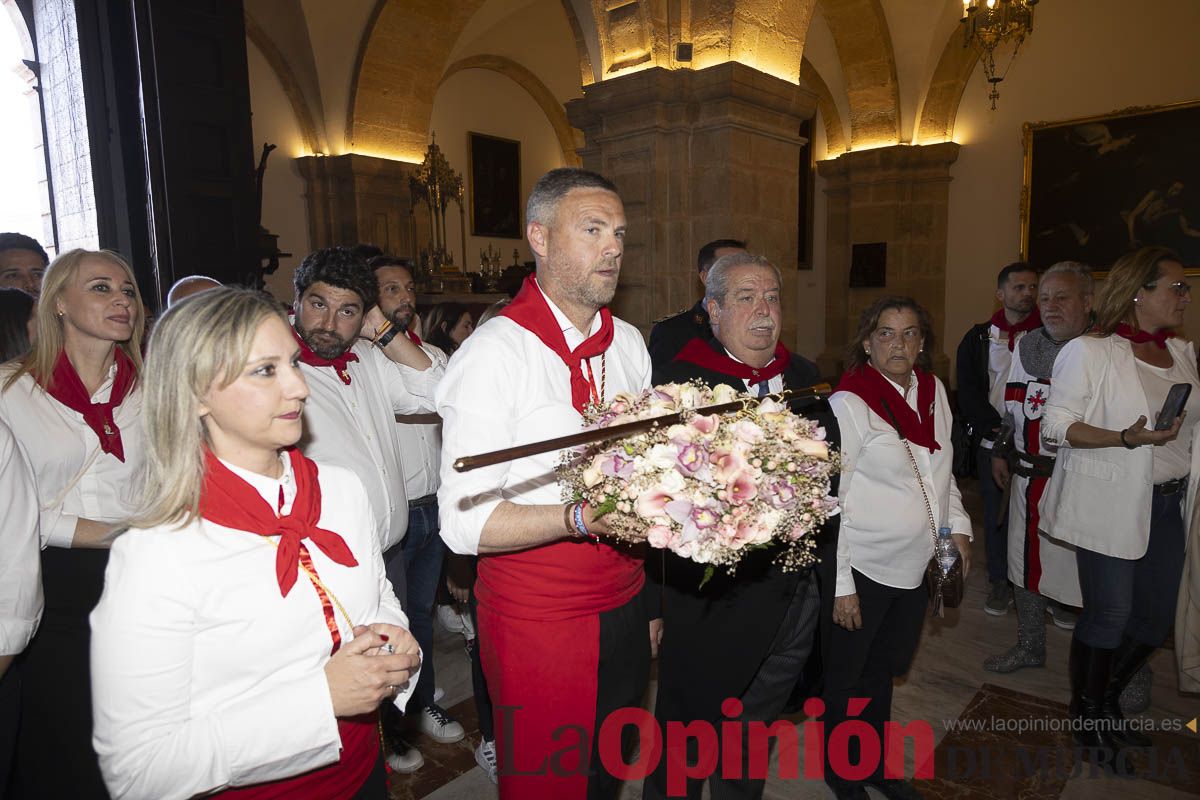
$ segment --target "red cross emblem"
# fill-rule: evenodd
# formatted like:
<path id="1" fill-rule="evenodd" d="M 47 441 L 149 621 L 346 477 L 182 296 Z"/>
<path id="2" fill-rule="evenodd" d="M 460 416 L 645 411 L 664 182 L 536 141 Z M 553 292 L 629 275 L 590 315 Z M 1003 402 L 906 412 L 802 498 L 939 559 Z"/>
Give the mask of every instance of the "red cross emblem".
<path id="1" fill-rule="evenodd" d="M 1048 401 L 1050 388 L 1049 384 L 1043 381 L 1031 380 L 1026 384 L 1023 402 L 1023 412 L 1026 419 L 1035 420 L 1040 418 Z"/>

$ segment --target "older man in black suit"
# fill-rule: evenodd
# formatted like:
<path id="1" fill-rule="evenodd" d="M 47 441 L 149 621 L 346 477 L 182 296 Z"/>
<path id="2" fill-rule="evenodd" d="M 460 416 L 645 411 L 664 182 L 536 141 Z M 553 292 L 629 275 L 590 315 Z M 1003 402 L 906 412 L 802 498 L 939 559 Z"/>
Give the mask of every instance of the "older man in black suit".
<path id="1" fill-rule="evenodd" d="M 822 595 L 813 571 L 785 572 L 774 561 L 779 549 L 772 547 L 746 556 L 732 577 L 720 569 L 701 589 L 704 566 L 664 552 L 659 579 L 662 583 L 664 637 L 660 650 L 656 716 L 664 731 L 668 722 L 710 721 L 720 730 L 723 700 L 734 698 L 741 702 L 740 722 L 777 720 L 799 679 L 814 645 Z M 701 380 L 709 385 L 726 384 L 758 396 L 817 384 L 820 375 L 812 362 L 788 351 L 779 340 L 781 324 L 781 283 L 779 269 L 763 257 L 741 252 L 720 257 L 708 271 L 704 304 L 711 320 L 712 336 L 693 338 L 670 363 L 654 366 L 653 383 Z M 713 800 L 762 797 L 763 780 L 722 778 L 720 765 L 709 781 Z M 793 410 L 820 421 L 833 443 L 837 437 L 836 421 L 825 399 L 808 401 Z M 647 778 L 643 791 L 645 798 L 667 797 L 667 763 L 683 754 L 666 752 L 657 771 Z M 819 533 L 819 552 L 835 553 L 835 523 Z M 703 780 L 689 780 L 687 797 L 700 798 Z M 743 777 L 750 758 L 743 733 Z M 687 754 L 689 764 L 696 763 L 696 752 Z"/>

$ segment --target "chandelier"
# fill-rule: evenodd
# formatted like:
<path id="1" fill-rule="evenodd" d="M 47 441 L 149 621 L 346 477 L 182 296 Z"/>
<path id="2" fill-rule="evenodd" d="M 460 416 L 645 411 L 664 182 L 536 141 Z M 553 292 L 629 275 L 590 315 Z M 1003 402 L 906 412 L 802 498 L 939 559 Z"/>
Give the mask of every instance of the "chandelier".
<path id="1" fill-rule="evenodd" d="M 989 94 L 992 110 L 996 110 L 996 102 L 999 96 L 998 84 L 1003 81 L 1026 36 L 1032 32 L 1033 12 L 1038 0 L 963 0 L 963 14 L 961 21 L 964 31 L 964 47 L 973 47 L 979 54 L 984 66 L 986 78 L 991 87 Z M 1007 42 L 1014 42 L 1013 52 L 1003 73 L 996 75 L 995 50 Z"/>

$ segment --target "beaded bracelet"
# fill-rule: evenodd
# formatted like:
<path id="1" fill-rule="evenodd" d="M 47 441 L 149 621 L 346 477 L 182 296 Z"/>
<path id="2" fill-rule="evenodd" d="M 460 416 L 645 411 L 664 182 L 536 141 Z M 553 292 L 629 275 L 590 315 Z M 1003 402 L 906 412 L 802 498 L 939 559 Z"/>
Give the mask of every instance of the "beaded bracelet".
<path id="1" fill-rule="evenodd" d="M 599 541 L 599 536 L 589 531 L 586 526 L 584 519 L 584 510 L 587 505 L 586 501 L 574 504 L 572 511 L 573 521 L 576 535 L 594 541 Z"/>

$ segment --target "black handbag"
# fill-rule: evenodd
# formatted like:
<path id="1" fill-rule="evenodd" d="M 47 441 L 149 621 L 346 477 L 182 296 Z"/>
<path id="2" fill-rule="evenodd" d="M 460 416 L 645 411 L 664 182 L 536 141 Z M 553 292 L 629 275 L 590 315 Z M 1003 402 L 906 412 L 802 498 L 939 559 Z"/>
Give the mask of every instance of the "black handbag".
<path id="1" fill-rule="evenodd" d="M 954 565 L 948 573 L 944 573 L 936 557 L 936 550 L 938 539 L 937 527 L 930 502 L 914 456 L 907 440 L 901 438 L 915 475 L 926 507 L 935 553 L 926 566 L 925 581 L 932 605 L 932 615 L 937 616 L 944 616 L 944 608 L 958 608 L 961 603 L 964 592 L 964 580 L 961 556 L 956 560 Z"/>

